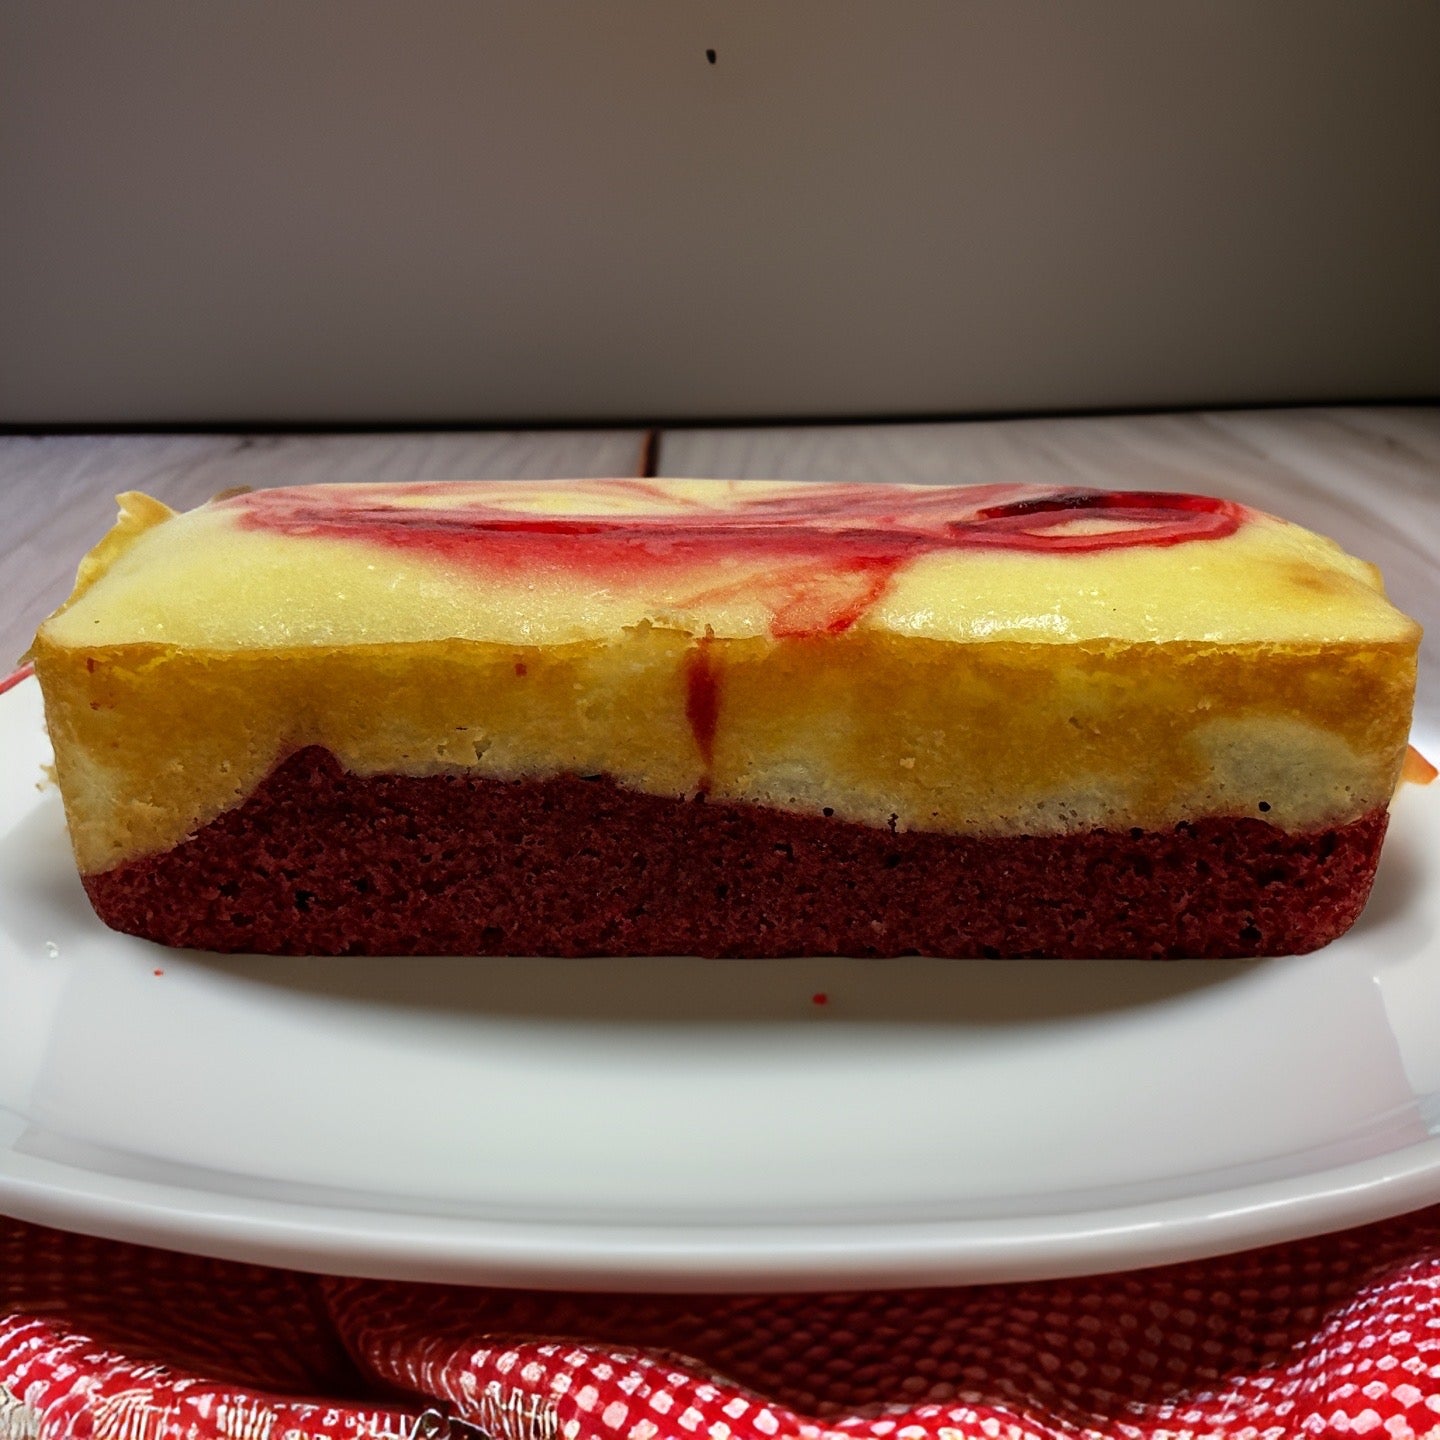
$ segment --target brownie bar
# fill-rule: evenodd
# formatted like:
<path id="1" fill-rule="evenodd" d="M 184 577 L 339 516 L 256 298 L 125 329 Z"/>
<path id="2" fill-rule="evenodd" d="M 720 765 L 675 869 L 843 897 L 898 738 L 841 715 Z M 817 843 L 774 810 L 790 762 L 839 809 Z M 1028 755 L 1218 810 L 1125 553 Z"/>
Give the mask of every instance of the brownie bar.
<path id="1" fill-rule="evenodd" d="M 1339 827 L 1292 834 L 1255 817 L 1198 819 L 1161 831 L 1092 830 L 1053 835 L 996 837 L 885 829 L 749 805 L 663 798 L 624 789 L 603 776 L 501 781 L 470 775 L 356 777 L 320 747 L 291 754 L 245 801 L 173 848 L 83 878 L 93 904 L 107 925 L 171 945 L 284 954 L 478 954 L 774 956 L 788 955 L 1177 958 L 1276 955 L 1314 950 L 1348 929 L 1364 906 L 1388 819 L 1381 808 Z"/>

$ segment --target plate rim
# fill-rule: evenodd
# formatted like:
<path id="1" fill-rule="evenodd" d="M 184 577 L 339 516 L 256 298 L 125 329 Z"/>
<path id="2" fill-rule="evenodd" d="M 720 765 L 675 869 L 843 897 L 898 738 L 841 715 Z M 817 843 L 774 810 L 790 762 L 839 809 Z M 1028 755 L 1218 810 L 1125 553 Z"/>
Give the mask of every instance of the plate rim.
<path id="1" fill-rule="evenodd" d="M 811 1226 L 802 1238 L 766 1227 L 736 1226 L 743 1239 L 717 1238 L 716 1228 L 673 1227 L 658 1241 L 654 1227 L 569 1227 L 416 1215 L 379 1209 L 347 1211 L 276 1201 L 246 1201 L 244 1208 L 194 1202 L 227 1198 L 148 1181 L 121 1180 L 102 1190 L 65 1187 L 66 1167 L 49 1161 L 26 1167 L 40 1174 L 17 1175 L 0 1163 L 0 1197 L 11 1217 L 107 1238 L 236 1261 L 366 1278 L 465 1283 L 545 1289 L 693 1292 L 808 1291 L 1038 1281 L 1188 1262 L 1268 1244 L 1294 1241 L 1409 1212 L 1440 1199 L 1440 1135 L 1402 1149 L 1320 1173 L 1214 1192 L 1200 1215 L 1186 1198 L 1089 1212 L 1083 1224 L 1056 1224 L 1050 1217 L 887 1225 L 883 1240 L 869 1226 Z M 7 1146 L 0 1162 L 16 1158 Z"/>

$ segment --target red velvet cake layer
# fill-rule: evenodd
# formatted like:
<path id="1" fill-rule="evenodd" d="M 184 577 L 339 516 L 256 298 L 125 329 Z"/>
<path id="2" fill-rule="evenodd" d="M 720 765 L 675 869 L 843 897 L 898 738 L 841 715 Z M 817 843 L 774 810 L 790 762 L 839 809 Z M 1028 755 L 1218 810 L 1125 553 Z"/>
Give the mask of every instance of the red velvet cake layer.
<path id="1" fill-rule="evenodd" d="M 1368 894 L 1387 820 L 1383 809 L 1333 831 L 1291 836 L 1258 819 L 1202 820 L 1163 832 L 1096 831 L 1060 836 L 984 838 L 886 830 L 741 805 L 672 800 L 630 792 L 603 778 L 510 782 L 458 776 L 352 776 L 322 749 L 293 754 L 247 801 L 172 850 L 84 879 L 97 913 L 113 928 L 173 945 L 213 950 L 300 954 L 687 954 L 720 956 L 841 955 L 1229 957 L 1304 952 L 1334 939 L 1355 921 Z"/>

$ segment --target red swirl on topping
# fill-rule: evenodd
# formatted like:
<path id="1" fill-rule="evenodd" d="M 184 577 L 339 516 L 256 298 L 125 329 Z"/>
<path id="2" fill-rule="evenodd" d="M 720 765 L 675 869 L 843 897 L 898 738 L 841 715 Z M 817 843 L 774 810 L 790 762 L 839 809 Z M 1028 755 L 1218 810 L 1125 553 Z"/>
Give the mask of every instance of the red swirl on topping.
<path id="1" fill-rule="evenodd" d="M 1005 485 L 924 488 L 806 483 L 746 496 L 743 487 L 718 508 L 647 482 L 618 480 L 574 483 L 575 494 L 618 494 L 656 506 L 629 512 L 544 515 L 523 509 L 524 486 L 341 486 L 258 491 L 225 500 L 244 526 L 296 536 L 348 541 L 423 554 L 507 579 L 565 573 L 608 588 L 643 586 L 665 607 L 680 609 L 748 599 L 764 604 L 775 636 L 834 634 L 848 630 L 883 595 L 901 566 L 921 556 L 946 551 L 1011 550 L 1042 554 L 1080 554 L 1135 547 L 1162 547 L 1231 535 L 1244 518 L 1244 507 L 1229 501 L 1183 494 Z"/>

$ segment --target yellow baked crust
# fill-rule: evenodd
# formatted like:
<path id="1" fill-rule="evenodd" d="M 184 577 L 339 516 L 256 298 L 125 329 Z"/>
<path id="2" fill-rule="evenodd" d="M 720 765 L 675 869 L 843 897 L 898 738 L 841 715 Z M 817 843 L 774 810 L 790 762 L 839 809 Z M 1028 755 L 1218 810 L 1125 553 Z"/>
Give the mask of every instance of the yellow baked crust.
<path id="1" fill-rule="evenodd" d="M 562 571 L 495 577 L 350 541 L 243 531 L 222 505 L 175 517 L 145 500 L 126 500 L 120 525 L 88 559 L 74 598 L 41 629 L 33 649 L 78 863 L 87 874 L 169 847 L 247 796 L 282 757 L 305 745 L 323 745 L 357 774 L 463 772 L 503 779 L 592 772 L 652 794 L 737 800 L 903 828 L 1008 835 L 1115 826 L 1158 828 L 1203 815 L 1260 815 L 1290 830 L 1342 824 L 1386 803 L 1404 759 L 1419 629 L 1386 602 L 1374 570 L 1310 533 L 1250 511 L 1233 535 L 1198 543 L 1053 556 L 1021 552 L 924 555 L 902 567 L 855 623 L 834 634 L 770 634 L 741 589 L 677 614 L 671 596 L 629 586 L 602 593 Z M 594 487 L 503 487 L 530 507 L 596 505 Z M 744 488 L 686 481 L 676 503 L 744 504 Z M 713 736 L 694 717 L 697 667 L 714 699 Z"/>

